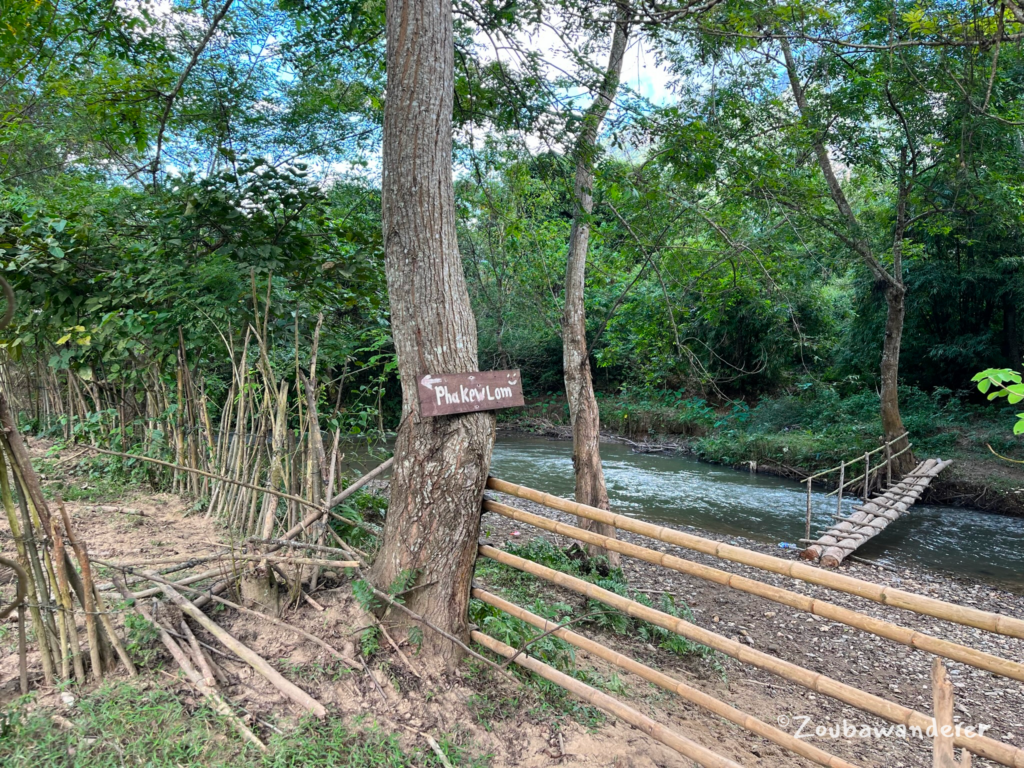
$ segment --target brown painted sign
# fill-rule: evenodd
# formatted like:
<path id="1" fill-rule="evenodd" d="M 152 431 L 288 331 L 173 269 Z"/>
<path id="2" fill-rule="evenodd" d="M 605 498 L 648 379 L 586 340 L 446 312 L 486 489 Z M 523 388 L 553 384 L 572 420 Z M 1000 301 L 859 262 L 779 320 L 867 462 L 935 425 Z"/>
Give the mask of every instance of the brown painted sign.
<path id="1" fill-rule="evenodd" d="M 436 416 L 498 409 L 525 405 L 519 370 L 425 375 L 417 382 L 422 416 Z"/>

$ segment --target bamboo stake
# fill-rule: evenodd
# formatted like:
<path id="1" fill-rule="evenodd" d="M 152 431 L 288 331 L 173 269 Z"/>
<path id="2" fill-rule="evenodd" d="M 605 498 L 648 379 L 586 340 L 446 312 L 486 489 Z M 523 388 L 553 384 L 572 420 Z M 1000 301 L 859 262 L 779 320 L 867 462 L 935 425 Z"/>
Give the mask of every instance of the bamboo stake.
<path id="1" fill-rule="evenodd" d="M 1008 660 L 971 648 L 941 639 L 814 598 L 680 558 L 545 518 L 488 500 L 484 504 L 485 509 L 515 520 L 564 536 L 597 546 L 750 594 L 846 625 L 899 643 L 1000 675 L 1024 682 L 1024 664 Z"/>
<path id="2" fill-rule="evenodd" d="M 768 724 L 678 680 L 651 668 L 568 629 L 557 629 L 558 625 L 532 613 L 495 595 L 478 588 L 473 588 L 472 596 L 563 640 L 575 646 L 679 696 L 757 735 L 767 739 L 818 764 L 832 768 L 858 768 L 854 764 L 826 752 L 773 726 Z"/>
<path id="3" fill-rule="evenodd" d="M 84 544 L 79 541 L 72 527 L 70 518 L 61 499 L 58 496 L 58 505 L 68 538 L 77 555 L 82 572 L 82 577 L 88 594 L 91 598 L 93 609 L 97 614 L 112 646 L 124 665 L 129 677 L 136 677 L 139 673 L 116 633 L 112 622 L 106 610 L 100 593 L 92 579 L 91 566 L 87 550 Z"/>
<path id="4" fill-rule="evenodd" d="M 85 588 L 85 598 L 84 602 L 86 630 L 89 642 L 90 659 L 92 667 L 92 673 L 95 680 L 103 680 L 103 666 L 100 648 L 99 630 L 96 621 L 96 608 L 93 585 L 88 559 L 72 533 L 70 527 L 70 520 L 67 514 L 62 501 L 58 497 L 58 503 L 69 541 L 76 553 L 82 572 L 82 577 Z M 58 530 L 54 523 L 54 531 Z"/>
<path id="5" fill-rule="evenodd" d="M 162 643 L 177 663 L 186 676 L 201 693 L 211 701 L 214 710 L 227 718 L 242 735 L 247 740 L 262 751 L 266 751 L 266 747 L 235 713 L 216 688 L 208 685 L 199 672 L 195 669 L 182 649 L 161 624 L 157 623 L 141 603 L 134 602 L 134 609 L 143 618 L 155 627 Z M 124 583 L 115 577 L 116 586 L 126 600 L 132 601 L 132 596 Z"/>
<path id="6" fill-rule="evenodd" d="M 811 533 L 812 519 L 812 482 L 809 478 L 806 482 L 807 489 L 806 500 L 806 518 L 805 535 L 809 538 Z"/>
<path id="7" fill-rule="evenodd" d="M 556 684 L 572 693 L 584 701 L 616 717 L 633 726 L 682 755 L 707 768 L 742 768 L 738 764 L 674 732 L 614 698 L 587 685 L 525 654 L 516 655 L 515 649 L 474 629 L 470 634 L 473 641 L 506 658 L 515 657 L 515 663 Z"/>
<path id="8" fill-rule="evenodd" d="M 969 768 L 972 761 L 971 753 L 963 748 L 960 760 L 956 759 L 954 752 L 954 740 L 952 736 L 955 731 L 953 718 L 954 690 L 941 659 L 934 659 L 931 676 L 933 693 L 934 725 L 935 733 L 933 740 L 933 768 Z"/>
<path id="9" fill-rule="evenodd" d="M 623 597 L 585 581 L 482 544 L 478 549 L 480 555 L 508 565 L 596 600 L 636 618 L 644 620 L 730 656 L 744 663 L 763 669 L 811 690 L 833 698 L 895 723 L 926 730 L 933 722 L 931 717 L 754 649 L 678 618 Z M 977 754 L 1012 768 L 1024 768 L 1024 750 L 978 735 L 967 736 L 966 732 L 954 737 L 958 746 L 964 747 Z"/>
<path id="10" fill-rule="evenodd" d="M 279 673 L 264 659 L 232 636 L 208 617 L 194 605 L 174 589 L 169 583 L 162 584 L 162 590 L 168 599 L 202 626 L 265 678 L 280 691 L 300 706 L 322 719 L 326 716 L 326 709 L 319 702 Z M 158 583 L 164 581 L 155 574 L 148 572 L 143 575 Z"/>
<path id="11" fill-rule="evenodd" d="M 59 623 L 61 650 L 61 675 L 66 680 L 70 678 L 69 661 L 73 667 L 76 681 L 80 684 L 84 684 L 86 676 L 81 654 L 81 648 L 75 620 L 74 609 L 68 586 L 64 557 L 64 544 L 56 520 L 51 520 L 57 580 L 56 589 L 58 602 L 60 607 Z"/>
<path id="12" fill-rule="evenodd" d="M 1024 620 L 958 605 L 857 579 L 843 574 L 827 571 L 795 561 L 782 559 L 605 511 L 493 478 L 486 483 L 489 489 L 532 501 L 563 512 L 612 525 L 617 528 L 713 556 L 768 571 L 910 611 L 1012 637 L 1024 638 Z"/>

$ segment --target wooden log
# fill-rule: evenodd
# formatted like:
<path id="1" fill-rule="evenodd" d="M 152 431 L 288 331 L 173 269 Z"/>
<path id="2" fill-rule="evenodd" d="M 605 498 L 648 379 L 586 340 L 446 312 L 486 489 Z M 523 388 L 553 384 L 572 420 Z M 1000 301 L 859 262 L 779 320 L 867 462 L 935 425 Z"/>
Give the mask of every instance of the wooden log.
<path id="1" fill-rule="evenodd" d="M 541 578 L 622 611 L 628 615 L 665 628 L 690 640 L 721 652 L 742 662 L 770 672 L 799 685 L 895 723 L 924 730 L 933 722 L 931 717 L 750 647 L 668 614 L 646 606 L 585 581 L 482 544 L 478 549 L 480 555 Z M 955 737 L 957 745 L 1012 768 L 1024 768 L 1024 750 L 975 734 L 968 736 L 965 731 Z"/>
<path id="2" fill-rule="evenodd" d="M 854 764 L 845 761 L 725 703 L 676 679 L 662 673 L 567 629 L 557 629 L 558 625 L 483 590 L 474 587 L 472 596 L 563 640 L 610 663 L 638 676 L 695 704 L 757 735 L 767 739 L 818 764 L 832 768 L 857 768 Z"/>
<path id="3" fill-rule="evenodd" d="M 742 768 L 739 764 L 712 751 L 676 733 L 616 699 L 525 654 L 517 654 L 516 649 L 474 629 L 470 634 L 473 641 L 506 658 L 515 658 L 515 663 L 556 684 L 588 703 L 622 720 L 705 768 Z"/>
<path id="4" fill-rule="evenodd" d="M 485 509 L 529 525 L 648 562 L 750 594 L 815 615 L 918 649 L 1000 675 L 1024 682 L 1024 664 L 1012 661 L 916 631 L 824 601 L 678 557 L 578 528 L 488 500 L 484 505 Z"/>
<path id="5" fill-rule="evenodd" d="M 807 565 L 796 561 L 783 559 L 605 511 L 491 477 L 486 485 L 489 489 L 532 501 L 560 511 L 611 525 L 617 528 L 722 559 L 746 565 L 864 598 L 879 603 L 1012 637 L 1024 638 L 1024 620 L 954 604 Z"/>
<path id="6" fill-rule="evenodd" d="M 132 603 L 136 612 L 156 628 L 160 640 L 187 677 L 204 697 L 208 698 L 214 710 L 228 719 L 246 740 L 258 747 L 262 751 L 266 751 L 266 747 L 234 712 L 215 687 L 208 685 L 200 673 L 195 669 L 182 649 L 163 627 L 145 609 L 140 603 L 134 601 L 126 585 L 115 576 L 114 581 L 115 585 L 125 599 Z"/>
<path id="7" fill-rule="evenodd" d="M 174 589 L 168 582 L 160 587 L 168 599 L 212 634 L 223 644 L 260 674 L 285 695 L 297 704 L 320 718 L 326 717 L 326 710 L 323 705 L 279 673 L 265 660 L 231 635 L 208 617 L 194 605 Z M 146 573 L 147 578 L 159 583 L 163 580 L 154 574 Z"/>
<path id="8" fill-rule="evenodd" d="M 859 529 L 854 532 L 862 534 L 855 539 L 851 537 L 842 538 L 838 535 L 833 536 L 836 540 L 833 546 L 826 547 L 822 553 L 820 561 L 824 567 L 837 567 L 852 550 L 848 549 L 851 544 L 856 542 L 856 548 L 862 545 L 882 531 L 893 521 L 883 517 L 876 517 L 880 526 L 865 534 Z M 938 461 L 928 469 L 926 475 L 917 480 L 914 488 L 910 490 L 905 497 L 908 501 L 908 506 L 920 496 L 936 475 L 952 462 L 948 461 Z M 853 517 L 865 518 L 874 513 L 865 509 L 855 513 Z M 840 523 L 838 527 L 850 526 L 850 523 Z M 865 504 L 865 508 L 872 506 L 870 502 Z"/>

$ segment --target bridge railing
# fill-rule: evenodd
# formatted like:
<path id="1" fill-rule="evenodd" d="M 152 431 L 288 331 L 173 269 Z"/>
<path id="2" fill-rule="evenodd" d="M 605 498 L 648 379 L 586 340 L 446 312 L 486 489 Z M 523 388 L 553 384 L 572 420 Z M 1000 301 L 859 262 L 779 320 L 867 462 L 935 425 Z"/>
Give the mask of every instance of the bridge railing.
<path id="1" fill-rule="evenodd" d="M 908 431 L 882 444 L 883 445 L 851 460 L 842 462 L 839 466 L 824 470 L 802 480 L 806 485 L 806 516 L 805 539 L 811 539 L 812 513 L 812 485 L 815 480 L 828 477 L 838 473 L 838 481 L 835 489 L 827 493 L 826 496 L 837 496 L 836 515 L 842 517 L 842 502 L 845 489 L 861 484 L 863 501 L 867 501 L 874 483 L 878 479 L 880 471 L 885 470 L 886 488 L 892 485 L 892 468 L 894 460 L 911 449 L 912 445 L 909 441 L 898 451 L 894 450 L 897 443 L 908 438 Z M 863 461 L 863 470 L 861 474 L 847 480 L 846 475 L 847 470 Z M 872 457 L 884 451 L 885 459 L 872 468 Z"/>

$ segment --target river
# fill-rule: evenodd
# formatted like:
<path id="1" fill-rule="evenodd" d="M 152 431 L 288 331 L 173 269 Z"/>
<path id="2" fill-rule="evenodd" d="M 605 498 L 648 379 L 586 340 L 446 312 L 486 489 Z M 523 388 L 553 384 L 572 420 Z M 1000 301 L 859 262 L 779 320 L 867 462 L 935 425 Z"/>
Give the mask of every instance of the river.
<path id="1" fill-rule="evenodd" d="M 636 454 L 623 444 L 602 444 L 601 453 L 613 511 L 640 519 L 689 526 L 719 534 L 740 536 L 768 543 L 795 542 L 804 535 L 806 511 L 806 487 L 789 480 L 702 463 L 686 455 Z M 950 572 L 970 579 L 1024 593 L 1024 519 L 1001 516 L 963 508 L 915 505 L 910 513 L 859 549 L 856 556 L 892 566 Z M 574 491 L 571 442 L 501 434 L 494 451 L 491 474 L 499 478 L 569 498 Z M 836 512 L 836 499 L 817 491 L 812 494 L 813 532 L 819 532 Z M 850 514 L 850 506 L 860 499 L 844 501 L 844 514 Z"/>

